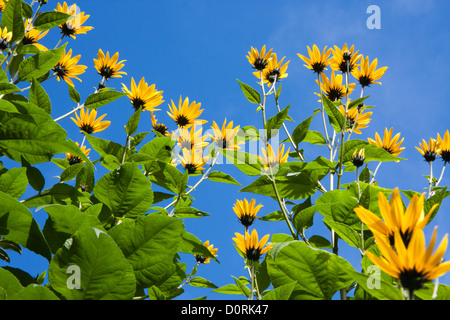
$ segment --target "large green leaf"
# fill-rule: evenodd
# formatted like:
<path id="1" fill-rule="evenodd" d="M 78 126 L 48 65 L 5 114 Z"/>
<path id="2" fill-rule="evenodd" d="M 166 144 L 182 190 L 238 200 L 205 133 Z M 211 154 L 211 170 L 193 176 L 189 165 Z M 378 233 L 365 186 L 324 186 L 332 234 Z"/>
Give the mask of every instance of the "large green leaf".
<path id="1" fill-rule="evenodd" d="M 108 206 L 116 217 L 136 217 L 147 212 L 153 203 L 153 193 L 151 187 L 151 183 L 134 163 L 126 163 L 117 169 L 104 175 L 96 184 L 94 188 L 94 194 L 97 199 Z"/>
<path id="2" fill-rule="evenodd" d="M 84 106 L 89 109 L 96 109 L 102 106 L 114 101 L 119 98 L 124 96 L 128 94 L 122 92 L 111 90 L 107 90 L 109 91 L 102 91 L 95 93 L 91 94 L 87 97 L 85 101 Z"/>
<path id="3" fill-rule="evenodd" d="M 350 263 L 344 259 L 340 257 L 323 250 L 310 248 L 305 242 L 297 241 L 291 241 L 287 245 L 279 244 L 275 244 L 267 259 L 267 264 L 268 272 L 272 281 L 274 288 L 280 287 L 295 282 L 296 284 L 292 293 L 290 299 L 326 300 L 331 299 L 338 290 L 348 287 L 354 281 L 352 273 L 354 270 Z M 281 249 L 277 251 L 277 245 L 281 245 Z"/>
<path id="4" fill-rule="evenodd" d="M 124 300 L 133 298 L 136 288 L 136 282 L 133 269 L 118 246 L 108 234 L 92 227 L 86 227 L 77 231 L 70 242 L 58 250 L 50 263 L 49 274 L 49 280 L 51 287 L 67 299 L 72 300 Z M 71 287 L 67 284 L 76 285 L 78 276 L 80 287 L 79 289 Z"/>
<path id="5" fill-rule="evenodd" d="M 168 269 L 173 262 L 184 228 L 181 220 L 156 213 L 140 217 L 134 221 L 127 220 L 111 229 L 109 233 L 120 248 L 128 261 L 133 267 L 135 274 L 137 283 L 139 287 L 148 287 L 159 284 Z"/>
<path id="6" fill-rule="evenodd" d="M 27 173 L 26 175 L 27 168 L 12 168 L 5 173 L 0 176 L 0 191 L 1 191 L 17 199 L 25 192 L 28 184 Z"/>
<path id="7" fill-rule="evenodd" d="M 343 146 L 344 150 L 343 157 L 343 163 L 351 162 L 354 150 L 361 150 L 363 147 L 365 151 L 365 162 L 372 161 L 383 161 L 381 162 L 390 161 L 394 161 L 405 160 L 405 159 L 391 154 L 387 151 L 382 148 L 372 144 L 364 140 L 356 139 L 351 139 L 353 140 L 346 141 Z"/>
<path id="8" fill-rule="evenodd" d="M 276 186 L 281 197 L 284 198 L 293 200 L 304 199 L 314 194 L 317 189 L 317 179 L 315 179 L 315 175 L 308 172 L 300 172 L 302 173 L 276 177 Z M 274 197 L 276 196 L 272 182 L 267 176 L 261 176 L 253 182 L 240 190 L 240 192 L 249 192 Z"/>
<path id="9" fill-rule="evenodd" d="M 152 161 L 146 164 L 145 167 L 149 180 L 153 183 L 177 194 L 179 193 L 179 181 L 182 179 L 183 173 L 169 163 L 165 163 L 161 161 Z"/>
<path id="10" fill-rule="evenodd" d="M 63 245 L 65 241 L 74 235 L 76 231 L 84 227 L 89 226 L 94 227 L 101 230 L 102 228 L 101 224 L 97 217 L 85 213 L 81 211 L 76 207 L 72 205 L 49 205 L 44 207 L 44 210 L 48 213 L 49 217 L 44 225 L 43 232 L 54 254 Z"/>
<path id="11" fill-rule="evenodd" d="M 25 28 L 24 25 L 24 21 L 22 17 L 22 0 L 11 0 L 5 3 L 5 7 L 2 13 L 1 22 L 1 28 L 3 29 L 7 26 L 8 32 L 12 31 L 13 35 L 11 41 L 15 42 L 21 39 L 24 35 Z"/>
<path id="12" fill-rule="evenodd" d="M 237 81 L 238 81 L 242 91 L 249 102 L 257 104 L 259 104 L 261 100 L 260 95 L 257 91 L 247 84 L 243 83 L 237 79 Z"/>
<path id="13" fill-rule="evenodd" d="M 260 159 L 256 156 L 248 153 L 244 151 L 224 149 L 217 149 L 225 158 L 226 162 L 234 165 L 240 170 L 247 175 L 254 176 L 262 174 L 263 170 L 263 165 Z"/>
<path id="14" fill-rule="evenodd" d="M 45 257 L 50 261 L 51 258 L 51 254 L 49 246 L 46 241 L 39 226 L 28 209 L 22 204 L 10 196 L 0 191 L 0 235 L 6 239 L 15 242 L 32 251 Z"/>
<path id="15" fill-rule="evenodd" d="M 340 132 L 341 132 L 342 128 L 346 125 L 346 120 L 344 116 L 336 106 L 323 94 L 322 93 L 322 98 L 325 112 L 327 113 L 329 120 L 330 123 L 333 127 L 335 131 Z"/>
<path id="16" fill-rule="evenodd" d="M 288 116 L 288 113 L 290 106 L 289 104 L 287 107 L 283 109 L 275 115 L 267 120 L 265 128 L 266 132 L 266 137 L 268 140 L 272 138 L 271 137 L 276 135 L 280 127 L 281 127 Z"/>
<path id="17" fill-rule="evenodd" d="M 354 213 L 354 208 L 358 206 L 358 200 L 353 191 L 347 190 L 331 190 L 321 195 L 316 201 L 315 204 L 318 208 L 318 210 L 324 217 L 329 219 L 333 221 L 339 222 L 350 226 L 360 221 L 355 212 Z"/>
<path id="18" fill-rule="evenodd" d="M 51 101 L 48 95 L 45 90 L 39 83 L 39 82 L 34 79 L 33 79 L 29 94 L 29 98 L 30 102 L 41 108 L 47 112 L 49 114 L 51 114 Z"/>
<path id="19" fill-rule="evenodd" d="M 42 109 L 32 104 L 19 101 L 14 101 L 4 106 L 9 105 L 9 108 L 15 108 L 16 112 L 6 112 L 0 111 L 0 152 L 4 155 L 20 163 L 25 159 L 28 163 L 33 164 L 48 162 L 56 154 L 68 152 L 75 154 L 87 162 L 91 162 L 89 160 L 75 143 L 67 139 L 67 132 L 59 125 Z"/>
<path id="20" fill-rule="evenodd" d="M 57 64 L 61 57 L 67 44 L 67 42 L 60 47 L 55 49 L 52 49 L 38 53 L 26 59 L 21 62 L 18 68 L 18 73 L 19 71 L 17 82 L 24 81 L 32 82 L 33 77 L 37 79 L 45 75 L 49 71 Z"/>
<path id="21" fill-rule="evenodd" d="M 89 199 L 86 198 L 84 194 L 74 187 L 70 185 L 63 183 L 57 183 L 49 189 L 45 190 L 34 196 L 27 199 L 22 203 L 29 208 L 38 207 L 46 205 L 53 204 L 70 205 L 70 204 L 78 206 L 81 203 L 88 203 Z"/>
<path id="22" fill-rule="evenodd" d="M 34 26 L 36 30 L 45 31 L 64 23 L 65 22 L 71 17 L 71 15 L 61 12 L 49 11 L 47 12 L 43 12 L 39 14 L 36 18 L 34 22 Z"/>

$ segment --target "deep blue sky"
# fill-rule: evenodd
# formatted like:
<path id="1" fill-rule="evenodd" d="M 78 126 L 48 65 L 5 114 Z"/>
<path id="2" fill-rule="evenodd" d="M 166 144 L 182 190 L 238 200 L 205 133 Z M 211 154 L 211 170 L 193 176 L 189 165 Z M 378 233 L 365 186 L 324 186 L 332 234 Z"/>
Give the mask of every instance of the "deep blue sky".
<path id="1" fill-rule="evenodd" d="M 256 86 L 252 70 L 245 56 L 252 46 L 258 48 L 265 44 L 281 57 L 291 61 L 288 70 L 289 76 L 282 81 L 281 106 L 291 104 L 290 116 L 299 122 L 310 116 L 317 106 L 315 75 L 304 67 L 296 53 L 307 54 L 306 45 L 331 46 L 354 45 L 362 54 L 378 58 L 379 66 L 389 66 L 387 72 L 381 80 L 383 86 L 373 85 L 364 92 L 371 95 L 367 104 L 375 105 L 370 125 L 359 138 L 374 137 L 375 133 L 394 126 L 394 132 L 401 132 L 406 150 L 400 155 L 409 160 L 398 163 L 383 163 L 377 176 L 381 186 L 419 191 L 427 186 L 428 166 L 415 148 L 421 140 L 444 133 L 449 128 L 448 81 L 450 54 L 450 30 L 447 26 L 450 2 L 429 0 L 355 1 L 216 1 L 197 0 L 183 1 L 76 1 L 82 10 L 91 15 L 86 24 L 95 28 L 84 35 L 79 35 L 76 40 L 68 39 L 68 48 L 73 48 L 73 55 L 82 54 L 80 64 L 88 66 L 87 72 L 80 77 L 84 82 L 73 81 L 83 100 L 96 88 L 99 79 L 92 62 L 99 48 L 112 54 L 119 50 L 120 58 L 127 60 L 123 69 L 129 74 L 121 79 L 112 79 L 108 85 L 120 89 L 122 82 L 129 86 L 132 75 L 138 81 L 143 75 L 149 84 L 155 83 L 158 90 L 164 90 L 164 101 L 156 118 L 174 128 L 166 113 L 170 100 L 178 101 L 180 94 L 201 103 L 204 110 L 203 119 L 209 120 L 205 130 L 215 121 L 221 124 L 225 117 L 236 125 L 261 127 L 261 116 L 242 94 L 236 79 Z M 197 275 L 206 278 L 219 286 L 234 282 L 231 276 L 247 275 L 242 260 L 233 247 L 232 237 L 243 230 L 232 210 L 235 200 L 253 195 L 238 193 L 240 187 L 206 181 L 193 194 L 195 198 L 194 206 L 211 214 L 209 217 L 185 221 L 187 230 L 203 241 L 208 240 L 217 248 L 220 262 L 202 266 Z M 112 121 L 111 127 L 96 136 L 122 143 L 126 140 L 123 126 L 133 111 L 127 99 L 122 99 L 100 109 L 98 114 L 107 113 L 106 119 Z M 73 104 L 68 97 L 66 84 L 53 79 L 44 85 L 52 100 L 54 118 L 71 110 Z M 48 267 L 44 259 L 26 251 L 21 257 L 13 254 L 11 266 L 19 266 L 34 276 Z M 438 239 L 450 230 L 447 214 L 449 203 L 447 199 L 430 226 L 439 225 Z M 377 4 L 381 10 L 381 30 L 369 30 L 366 25 L 368 5 Z M 259 234 L 288 232 L 284 223 L 260 222 L 255 225 Z M 210 298 L 223 299 L 236 297 L 210 294 L 208 289 L 188 288 L 182 298 L 189 299 L 205 295 Z M 221 170 L 232 175 L 244 186 L 253 180 L 229 165 L 221 165 Z M 347 249 L 341 240 L 341 253 L 359 269 L 358 260 L 359 254 L 356 249 Z M 59 168 L 53 165 L 46 168 L 47 188 L 58 182 Z M 261 215 L 276 211 L 277 205 L 271 198 L 257 196 L 257 200 L 264 205 Z M 328 237 L 328 233 L 320 219 L 320 214 L 316 214 L 315 224 L 306 235 L 321 234 Z M 71 119 L 67 118 L 59 123 L 68 131 L 70 138 L 76 140 L 79 134 Z M 51 49 L 59 39 L 58 29 L 54 29 L 41 41 Z M 313 148 L 305 144 L 305 153 L 309 160 L 320 154 L 327 156 L 326 148 Z M 151 124 L 148 112 L 141 119 L 139 131 L 148 131 Z M 36 218 L 43 223 L 47 216 L 42 210 L 35 213 Z M 316 117 L 311 127 L 321 131 L 320 117 Z M 52 10 L 57 3 L 50 0 L 44 10 Z M 439 159 L 435 165 L 435 174 L 440 173 L 441 163 Z M 450 171 L 440 184 L 448 186 Z M 441 278 L 442 283 L 450 284 L 450 275 Z M 187 258 L 188 271 L 194 262 Z M 295 127 L 295 123 L 287 123 L 291 130 Z M 376 164 L 372 163 L 369 167 L 373 170 Z M 97 158 L 93 152 L 90 159 Z"/>

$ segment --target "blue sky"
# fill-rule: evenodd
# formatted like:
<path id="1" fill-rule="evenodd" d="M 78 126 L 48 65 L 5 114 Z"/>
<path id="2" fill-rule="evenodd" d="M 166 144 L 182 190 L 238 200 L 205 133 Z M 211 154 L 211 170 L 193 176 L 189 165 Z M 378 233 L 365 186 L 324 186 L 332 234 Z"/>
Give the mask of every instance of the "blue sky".
<path id="1" fill-rule="evenodd" d="M 149 84 L 155 83 L 158 90 L 163 90 L 164 101 L 156 118 L 174 128 L 166 113 L 170 100 L 178 101 L 180 95 L 201 102 L 208 129 L 213 120 L 221 124 L 225 117 L 236 125 L 261 127 L 261 116 L 242 94 L 236 79 L 256 86 L 256 79 L 245 56 L 252 46 L 258 48 L 265 44 L 286 61 L 290 60 L 287 79 L 282 80 L 281 106 L 291 104 L 290 116 L 298 122 L 310 116 L 317 106 L 315 75 L 304 67 L 296 53 L 307 54 L 306 45 L 331 46 L 354 45 L 362 54 L 378 58 L 379 66 L 389 66 L 381 85 L 373 85 L 364 92 L 371 96 L 368 101 L 374 106 L 371 125 L 357 138 L 365 139 L 394 126 L 394 132 L 401 132 L 406 150 L 400 155 L 409 160 L 398 163 L 383 163 L 377 176 L 383 187 L 420 191 L 427 186 L 428 166 L 415 148 L 421 140 L 444 133 L 449 127 L 448 82 L 447 78 L 450 58 L 450 30 L 447 26 L 450 2 L 429 0 L 357 1 L 233 1 L 180 0 L 156 1 L 83 1 L 75 2 L 90 16 L 86 24 L 95 28 L 84 35 L 79 35 L 76 40 L 68 39 L 68 48 L 73 48 L 73 55 L 81 54 L 80 64 L 88 66 L 87 72 L 80 76 L 83 82 L 73 81 L 83 100 L 92 92 L 100 80 L 92 63 L 99 49 L 113 53 L 119 51 L 121 59 L 127 60 L 123 70 L 128 73 L 124 78 L 109 80 L 109 86 L 120 89 L 122 81 L 129 87 L 131 76 L 138 80 L 144 76 Z M 242 260 L 233 247 L 231 238 L 243 229 L 232 210 L 235 201 L 244 197 L 254 197 L 263 204 L 262 215 L 277 210 L 276 203 L 270 198 L 239 193 L 239 187 L 205 180 L 193 194 L 195 198 L 194 206 L 211 214 L 207 217 L 185 221 L 187 230 L 203 241 L 208 240 L 218 248 L 219 262 L 201 266 L 198 274 L 219 286 L 234 282 L 231 276 L 247 275 Z M 96 136 L 124 144 L 126 138 L 123 126 L 134 110 L 125 98 L 99 109 L 99 114 L 108 113 L 106 119 L 112 121 L 111 127 Z M 73 104 L 66 93 L 66 84 L 52 79 L 44 85 L 52 100 L 53 118 L 72 110 Z M 18 266 L 34 276 L 48 267 L 45 260 L 26 251 L 20 256 L 11 254 L 12 266 Z M 439 225 L 438 238 L 450 231 L 449 203 L 446 199 L 431 226 Z M 381 12 L 381 29 L 371 30 L 366 27 L 367 7 L 372 4 L 379 5 Z M 255 226 L 260 234 L 288 233 L 285 224 L 259 221 Z M 236 297 L 210 294 L 208 289 L 188 288 L 182 298 L 189 299 L 205 295 L 210 298 L 223 299 Z M 219 169 L 232 175 L 244 186 L 254 181 L 226 163 Z M 59 168 L 52 165 L 46 168 L 46 188 L 58 182 Z M 78 139 L 79 132 L 71 120 L 67 118 L 59 122 L 73 140 Z M 341 253 L 358 267 L 358 250 L 346 248 L 342 241 Z M 319 234 L 329 237 L 317 213 L 314 225 L 306 235 Z M 305 153 L 309 160 L 320 154 L 326 156 L 327 150 L 305 145 Z M 54 29 L 41 42 L 52 48 L 59 39 L 58 29 Z M 143 114 L 138 131 L 148 131 L 151 125 L 149 114 Z M 316 116 L 310 128 L 321 130 L 321 120 Z M 34 214 L 39 221 L 45 222 L 46 212 L 39 211 Z M 449 185 L 450 172 L 446 173 L 441 185 Z M 44 11 L 52 10 L 57 3 L 50 0 Z M 440 173 L 441 164 L 440 160 L 435 163 L 435 172 Z M 440 280 L 450 285 L 450 274 Z M 295 123 L 287 123 L 290 130 L 295 129 Z M 188 259 L 188 271 L 194 263 Z M 29 189 L 25 197 L 34 194 Z M 443 257 L 450 259 L 449 252 Z"/>

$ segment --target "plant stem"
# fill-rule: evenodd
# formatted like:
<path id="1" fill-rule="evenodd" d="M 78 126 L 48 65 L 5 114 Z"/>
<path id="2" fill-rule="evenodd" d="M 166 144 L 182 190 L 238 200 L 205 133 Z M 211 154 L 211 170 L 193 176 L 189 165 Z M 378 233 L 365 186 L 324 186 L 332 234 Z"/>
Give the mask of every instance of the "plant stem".
<path id="1" fill-rule="evenodd" d="M 53 120 L 56 122 L 70 115 L 83 108 L 84 106 L 84 104 L 80 105 L 79 104 L 76 108 L 69 112 Z"/>
<path id="2" fill-rule="evenodd" d="M 431 189 L 433 182 L 433 174 L 432 161 L 429 161 L 430 173 L 430 175 L 428 181 L 429 182 L 428 187 L 428 194 L 427 198 L 428 198 L 432 195 L 431 190 Z"/>
<path id="3" fill-rule="evenodd" d="M 380 167 L 382 162 L 380 161 L 377 166 L 374 172 L 371 180 L 370 183 L 371 184 L 375 182 L 375 177 L 379 168 Z"/>

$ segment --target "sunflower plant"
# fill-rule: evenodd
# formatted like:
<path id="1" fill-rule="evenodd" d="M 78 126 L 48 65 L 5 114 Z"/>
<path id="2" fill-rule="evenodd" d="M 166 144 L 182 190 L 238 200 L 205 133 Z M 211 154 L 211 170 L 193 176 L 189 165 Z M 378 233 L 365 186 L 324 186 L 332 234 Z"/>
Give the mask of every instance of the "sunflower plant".
<path id="1" fill-rule="evenodd" d="M 448 286 L 437 281 L 450 267 L 444 258 L 447 247 L 447 235 L 439 239 L 436 226 L 430 238 L 425 235 L 448 193 L 441 183 L 450 154 L 450 135 L 447 131 L 419 143 L 417 155 L 423 157 L 429 168 L 425 193 L 383 187 L 375 176 L 385 161 L 401 166 L 404 137 L 392 128 L 370 139 L 365 132 L 376 110 L 370 103 L 370 86 L 378 85 L 388 69 L 353 45 L 317 47 L 316 43 L 292 61 L 263 45 L 260 50 L 251 45 L 247 56 L 250 68 L 239 76 L 258 81 L 253 85 L 237 80 L 246 100 L 256 107 L 255 122 L 247 125 L 237 124 L 238 119 L 207 120 L 208 105 L 201 102 L 201 98 L 183 95 L 168 98 L 151 77 L 128 76 L 125 58 L 104 48 L 95 48 L 96 57 L 89 57 L 92 66 L 82 65 L 82 55 L 71 47 L 73 41 L 90 35 L 90 13 L 79 10 L 75 3 L 58 3 L 53 7 L 45 1 L 1 1 L 2 18 L 0 28 L 0 259 L 5 263 L 0 269 L 0 296 L 5 299 L 64 300 L 167 300 L 179 298 L 193 286 L 224 296 L 235 295 L 247 300 L 321 300 L 450 299 Z M 211 215 L 195 197 L 199 185 L 212 182 L 238 186 L 248 197 L 237 196 L 229 210 L 236 230 L 230 236 L 214 230 L 208 239 L 200 239 L 189 228 L 188 223 Z M 316 108 L 305 109 L 306 119 L 293 119 L 290 105 L 284 107 L 282 84 L 289 83 L 288 68 L 300 68 L 317 88 L 312 94 L 319 96 Z M 230 284 L 213 283 L 202 275 L 202 271 L 228 257 L 215 244 L 219 237 L 227 237 L 241 263 L 236 272 L 246 271 Z M 48 260 L 47 268 L 35 277 L 15 266 L 14 254 L 21 254 L 24 248 Z M 120 116 L 124 120 L 121 142 L 105 139 L 113 124 L 111 104 L 123 104 Z M 286 232 L 263 233 L 256 222 L 268 223 L 280 222 Z M 343 245 L 349 246 L 359 263 L 355 266 L 339 254 Z M 73 106 L 57 106 L 51 101 L 65 92 Z M 91 70 L 99 79 L 93 86 L 81 80 Z M 225 172 L 224 162 L 237 168 L 242 180 Z M 312 222 L 324 224 L 329 233 L 317 235 Z M 86 85 L 94 89 L 82 100 L 78 88 Z M 54 45 L 43 45 L 53 31 L 59 33 Z M 51 92 L 47 85 L 52 81 L 65 89 Z M 278 206 L 275 212 L 265 213 L 269 201 Z M 438 158 L 444 161 L 439 175 L 435 176 Z M 47 218 L 42 224 L 36 219 L 38 211 Z M 59 174 L 54 182 L 49 166 Z M 313 121 L 319 123 L 320 131 L 312 130 Z M 379 286 L 370 286 L 371 281 L 379 281 Z M 251 182 L 243 186 L 238 180 Z"/>

